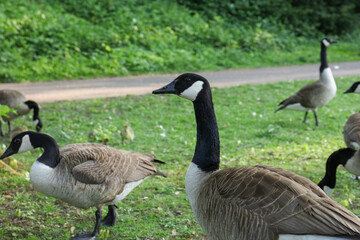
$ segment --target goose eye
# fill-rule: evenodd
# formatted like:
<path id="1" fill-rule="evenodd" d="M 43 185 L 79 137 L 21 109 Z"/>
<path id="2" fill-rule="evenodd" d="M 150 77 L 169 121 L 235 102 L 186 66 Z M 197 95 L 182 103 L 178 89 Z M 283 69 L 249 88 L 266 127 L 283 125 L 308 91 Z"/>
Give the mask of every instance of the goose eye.
<path id="1" fill-rule="evenodd" d="M 20 139 L 16 139 L 15 138 L 14 143 L 20 143 Z"/>
<path id="2" fill-rule="evenodd" d="M 187 82 L 190 82 L 192 80 L 189 78 L 185 78 L 186 83 Z"/>

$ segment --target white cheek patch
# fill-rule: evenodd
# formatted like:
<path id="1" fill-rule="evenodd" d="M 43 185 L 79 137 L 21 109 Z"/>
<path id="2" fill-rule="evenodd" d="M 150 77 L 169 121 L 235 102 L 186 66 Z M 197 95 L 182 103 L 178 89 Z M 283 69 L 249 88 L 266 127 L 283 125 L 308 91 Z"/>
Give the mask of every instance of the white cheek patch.
<path id="1" fill-rule="evenodd" d="M 360 84 L 358 85 L 357 86 L 354 92 L 356 93 L 360 93 Z"/>
<path id="2" fill-rule="evenodd" d="M 203 88 L 204 81 L 197 81 L 194 83 L 188 88 L 181 93 L 180 96 L 184 98 L 188 99 L 192 101 L 195 101 L 199 93 Z"/>
<path id="3" fill-rule="evenodd" d="M 34 126 L 38 126 L 37 125 L 39 122 L 39 120 L 37 119 L 33 121 Z"/>
<path id="4" fill-rule="evenodd" d="M 18 153 L 20 153 L 34 149 L 34 148 L 31 143 L 30 140 L 29 135 L 24 135 L 22 139 L 22 142 L 20 147 L 18 151 Z"/>
<path id="5" fill-rule="evenodd" d="M 323 189 L 327 196 L 333 195 L 332 194 L 334 190 L 334 189 L 327 186 L 324 186 L 324 189 Z"/>
<path id="6" fill-rule="evenodd" d="M 323 42 L 323 44 L 327 47 L 331 44 L 325 39 L 321 41 Z"/>

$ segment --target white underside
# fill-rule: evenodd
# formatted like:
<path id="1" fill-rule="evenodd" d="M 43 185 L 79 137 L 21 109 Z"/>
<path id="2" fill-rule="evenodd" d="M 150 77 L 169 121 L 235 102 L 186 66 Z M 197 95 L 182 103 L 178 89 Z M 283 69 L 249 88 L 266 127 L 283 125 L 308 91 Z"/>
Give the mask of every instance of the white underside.
<path id="1" fill-rule="evenodd" d="M 295 103 L 297 104 L 291 104 L 287 105 L 284 109 L 290 110 L 303 111 L 308 111 L 313 109 L 303 107 L 300 103 Z"/>
<path id="2" fill-rule="evenodd" d="M 342 237 L 335 237 L 329 236 L 311 235 L 296 235 L 286 234 L 283 234 L 279 235 L 279 240 L 345 240 L 350 238 Z"/>
<path id="3" fill-rule="evenodd" d="M 143 179 L 136 181 L 125 184 L 123 192 L 115 197 L 115 199 L 110 203 L 108 203 L 108 205 L 115 204 L 121 201 L 122 200 L 136 187 L 144 180 L 148 178 L 147 176 L 145 179 Z"/>

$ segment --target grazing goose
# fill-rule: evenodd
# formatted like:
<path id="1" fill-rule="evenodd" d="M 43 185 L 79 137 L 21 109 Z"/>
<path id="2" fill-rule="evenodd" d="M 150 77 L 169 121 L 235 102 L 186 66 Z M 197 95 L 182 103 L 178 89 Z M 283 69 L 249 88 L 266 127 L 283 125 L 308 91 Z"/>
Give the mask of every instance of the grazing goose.
<path id="1" fill-rule="evenodd" d="M 352 114 L 348 119 L 345 124 L 343 134 L 344 140 L 348 148 L 353 148 L 351 149 L 359 150 L 360 148 L 360 113 L 354 113 L 356 114 Z"/>
<path id="2" fill-rule="evenodd" d="M 348 93 L 360 93 L 360 88 L 359 84 L 360 86 L 360 81 L 354 83 L 353 84 L 349 89 L 344 92 L 345 94 Z"/>
<path id="3" fill-rule="evenodd" d="M 293 95 L 278 104 L 280 107 L 276 111 L 276 112 L 283 109 L 305 111 L 305 114 L 303 122 L 305 123 L 307 118 L 308 112 L 311 110 L 314 114 L 316 126 L 319 126 L 316 110 L 326 104 L 335 97 L 337 88 L 336 89 L 336 84 L 330 68 L 327 61 L 326 50 L 329 45 L 338 42 L 328 38 L 324 38 L 321 42 L 321 56 L 320 75 L 320 79 L 317 81 L 309 84 L 305 86 Z"/>
<path id="4" fill-rule="evenodd" d="M 0 159 L 2 159 L 13 154 L 20 153 L 36 148 L 43 148 L 44 152 L 34 163 L 31 168 L 30 175 L 31 182 L 36 190 L 46 195 L 60 199 L 76 207 L 85 209 L 92 207 L 96 207 L 96 221 L 94 231 L 91 233 L 79 235 L 71 239 L 94 239 L 99 234 L 100 224 L 111 226 L 115 224 L 116 218 L 115 204 L 125 198 L 134 188 L 151 175 L 166 175 L 156 170 L 151 162 L 162 162 L 154 159 L 154 155 L 145 155 L 140 153 L 116 149 L 101 144 L 91 143 L 80 143 L 67 145 L 59 149 L 58 145 L 53 138 L 45 134 L 27 131 L 20 134 L 14 137 L 10 145 Z M 102 209 L 107 204 L 109 210 L 107 215 L 101 223 Z"/>
<path id="5" fill-rule="evenodd" d="M 185 187 L 195 218 L 203 229 L 212 240 L 233 240 L 244 239 L 248 240 L 301 239 L 332 239 L 334 235 L 340 239 L 348 239 L 352 237 L 360 238 L 360 219 L 347 209 L 328 197 L 318 186 L 306 178 L 279 168 L 261 165 L 236 167 L 219 170 L 220 158 L 220 143 L 217 123 L 212 100 L 210 85 L 206 79 L 196 74 L 187 73 L 181 75 L 164 87 L 154 91 L 153 94 L 174 94 L 192 101 L 194 107 L 197 126 L 197 141 L 194 155 L 185 176 Z"/>
<path id="6" fill-rule="evenodd" d="M 327 160 L 326 165 L 326 172 L 324 178 L 319 182 L 318 186 L 329 196 L 333 193 L 336 183 L 336 170 L 339 165 L 343 165 L 346 170 L 351 173 L 357 176 L 360 176 L 360 152 L 355 150 L 351 148 L 344 148 L 336 151 L 331 154 Z"/>
<path id="7" fill-rule="evenodd" d="M 0 90 L 0 105 L 6 105 L 13 109 L 15 109 L 17 113 L 9 112 L 7 117 L 2 117 L 3 120 L 8 123 L 8 131 L 10 136 L 11 130 L 11 121 L 17 117 L 25 115 L 29 113 L 32 108 L 33 110 L 33 121 L 37 131 L 40 132 L 43 125 L 39 116 L 39 107 L 37 103 L 33 101 L 27 100 L 23 94 L 18 91 L 9 89 Z M 0 122 L 0 127 L 1 135 L 4 136 L 4 130 L 3 132 L 1 121 Z"/>

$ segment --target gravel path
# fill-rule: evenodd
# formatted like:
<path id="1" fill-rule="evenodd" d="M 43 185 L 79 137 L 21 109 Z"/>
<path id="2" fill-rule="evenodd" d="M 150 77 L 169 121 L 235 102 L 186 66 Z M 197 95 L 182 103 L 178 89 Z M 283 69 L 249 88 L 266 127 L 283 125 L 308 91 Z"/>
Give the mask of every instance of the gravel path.
<path id="1" fill-rule="evenodd" d="M 151 75 L 124 77 L 100 78 L 95 79 L 55 81 L 51 82 L 10 84 L 0 84 L 0 89 L 15 89 L 23 93 L 29 99 L 39 102 L 49 102 L 65 100 L 98 98 L 122 96 L 129 94 L 138 95 L 143 94 L 147 94 L 169 82 L 180 74 Z M 236 86 L 246 84 L 257 84 L 270 83 L 284 81 L 318 79 L 319 64 L 312 64 L 310 65 L 279 67 L 274 67 L 247 69 L 241 69 L 210 72 L 199 72 L 199 74 L 207 78 L 210 82 L 212 86 L 223 87 Z M 334 63 L 330 64 L 336 81 L 340 77 L 360 75 L 360 62 L 343 62 L 341 63 Z"/>

